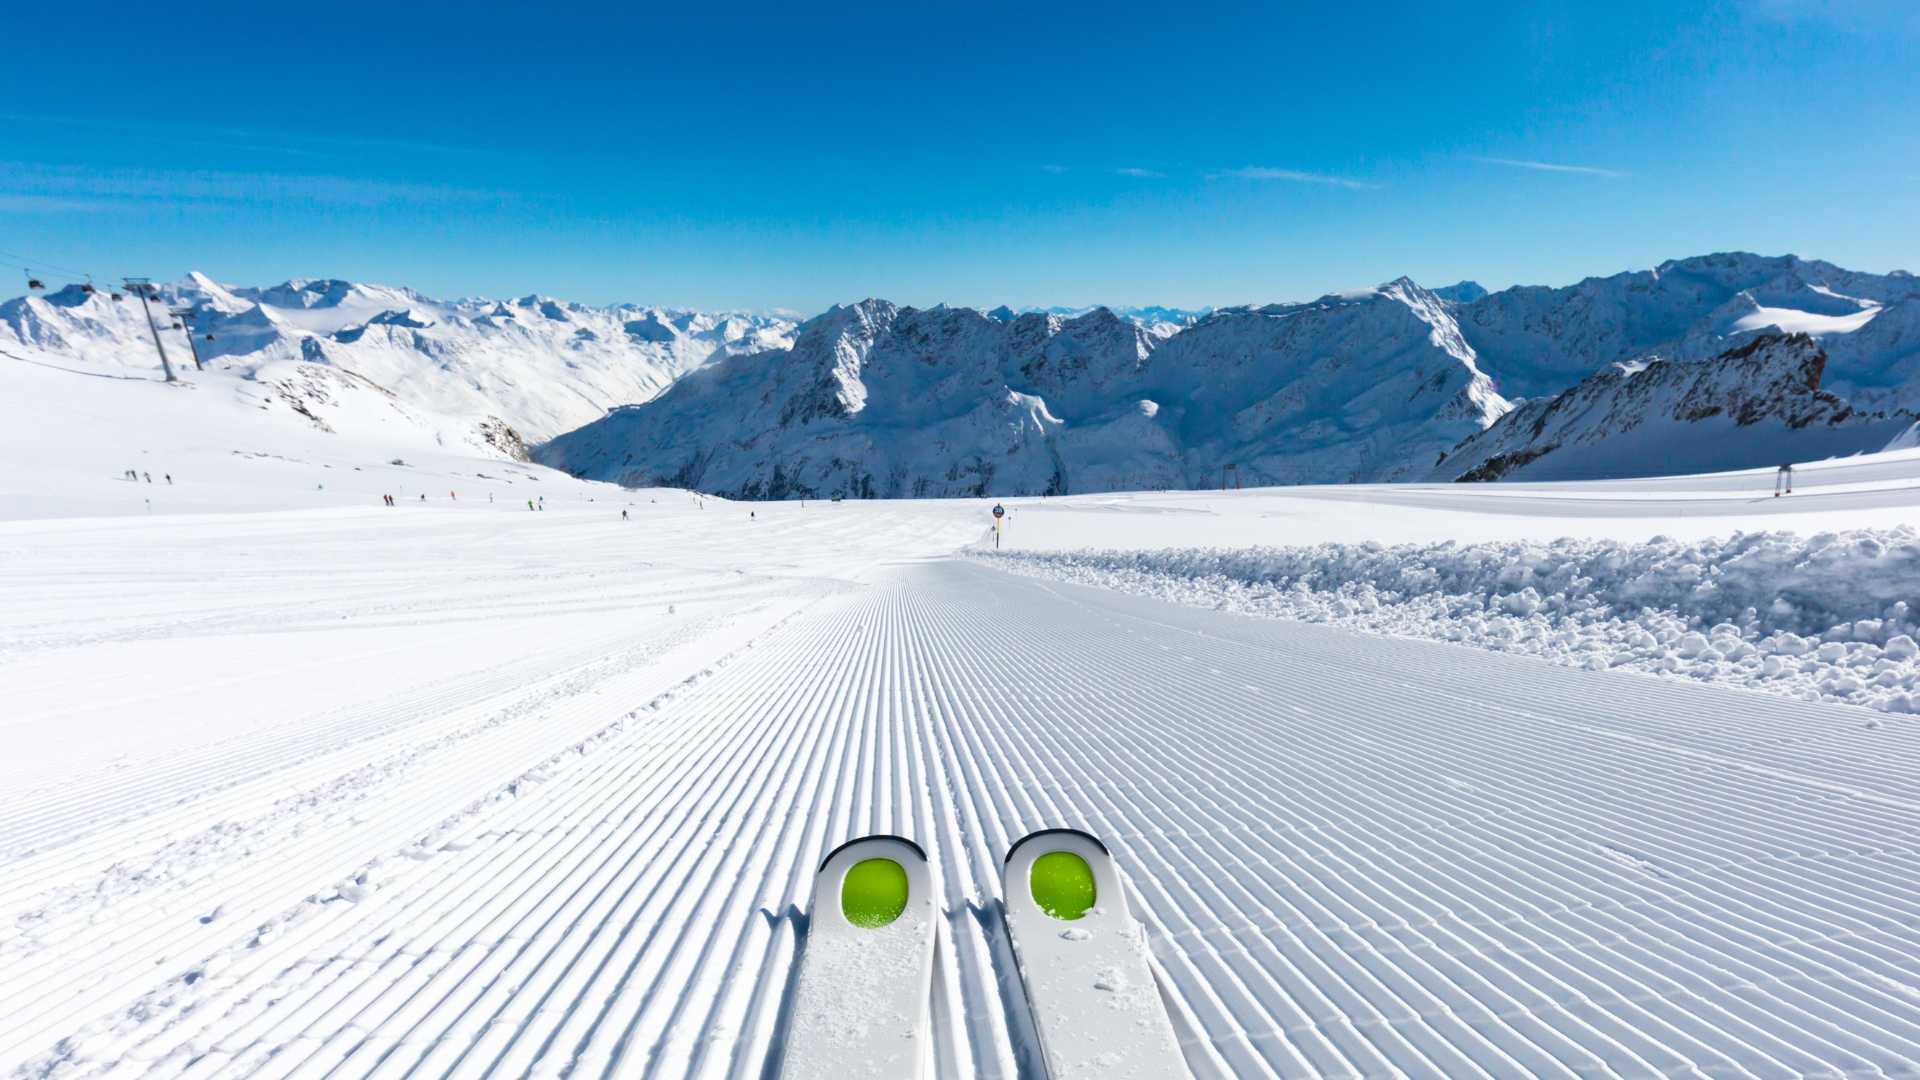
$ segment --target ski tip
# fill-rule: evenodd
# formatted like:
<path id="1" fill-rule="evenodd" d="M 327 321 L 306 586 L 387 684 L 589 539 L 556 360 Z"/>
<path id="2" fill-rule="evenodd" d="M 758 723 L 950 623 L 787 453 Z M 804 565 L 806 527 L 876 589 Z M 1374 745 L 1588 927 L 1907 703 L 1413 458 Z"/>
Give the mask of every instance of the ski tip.
<path id="1" fill-rule="evenodd" d="M 1094 845 L 1101 853 L 1111 856 L 1110 851 L 1098 837 L 1081 830 L 1069 828 L 1049 828 L 1031 832 L 1011 846 L 1003 859 L 1003 866 L 1010 862 L 1017 851 L 1025 844 L 1051 836 L 1071 835 L 1082 838 Z"/>
<path id="2" fill-rule="evenodd" d="M 899 842 L 911 848 L 922 862 L 927 862 L 927 857 L 923 848 L 911 839 L 893 834 L 872 834 L 848 840 L 828 852 L 821 861 L 818 872 L 823 872 L 832 859 L 841 852 L 852 846 L 878 840 L 890 840 Z"/>

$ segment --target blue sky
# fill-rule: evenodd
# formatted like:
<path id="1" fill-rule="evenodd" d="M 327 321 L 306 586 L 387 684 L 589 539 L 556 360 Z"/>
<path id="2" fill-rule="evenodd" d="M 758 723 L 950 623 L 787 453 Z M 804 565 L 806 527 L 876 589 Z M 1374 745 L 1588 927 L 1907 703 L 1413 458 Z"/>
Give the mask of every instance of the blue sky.
<path id="1" fill-rule="evenodd" d="M 1303 298 L 1407 274 L 1424 283 L 1557 284 L 1713 250 L 1791 251 L 1873 271 L 1920 267 L 1920 6 L 1908 0 L 1609 0 L 1601 3 L 1415 4 L 1002 8 L 835 5 L 831 13 L 646 11 L 636 5 L 547 13 L 521 6 L 195 5 L 144 16 L 44 3 L 9 13 L 9 60 L 0 70 L 0 250 L 55 268 L 173 278 L 192 268 L 245 284 L 328 275 L 412 285 L 436 296 L 547 293 L 584 301 L 813 309 L 873 294 L 914 304 L 1222 304 Z"/>

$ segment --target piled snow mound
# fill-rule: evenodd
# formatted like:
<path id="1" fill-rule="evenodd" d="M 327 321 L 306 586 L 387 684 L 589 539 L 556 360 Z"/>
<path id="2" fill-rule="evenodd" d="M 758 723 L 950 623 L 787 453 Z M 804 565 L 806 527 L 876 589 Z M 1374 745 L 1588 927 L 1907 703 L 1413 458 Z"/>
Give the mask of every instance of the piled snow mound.
<path id="1" fill-rule="evenodd" d="M 1920 624 L 1913 603 L 1920 594 L 1920 533 L 1904 527 L 1814 535 L 1767 531 L 1684 543 L 1660 537 L 1644 544 L 1592 539 L 1460 545 L 1323 544 L 1308 547 L 1035 553 L 1008 552 L 992 556 L 1000 565 L 1027 574 L 1147 594 L 1181 602 L 1520 653 L 1593 669 L 1615 668 L 1674 674 L 1806 699 L 1846 702 L 1892 712 L 1920 712 Z"/>

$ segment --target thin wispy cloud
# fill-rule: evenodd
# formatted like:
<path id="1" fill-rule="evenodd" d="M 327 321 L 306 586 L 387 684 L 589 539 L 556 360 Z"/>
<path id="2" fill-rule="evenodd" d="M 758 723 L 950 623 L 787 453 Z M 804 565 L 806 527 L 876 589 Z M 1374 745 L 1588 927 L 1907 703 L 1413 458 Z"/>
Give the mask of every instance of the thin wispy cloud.
<path id="1" fill-rule="evenodd" d="M 1069 171 L 1065 166 L 1054 164 L 1042 164 L 1040 167 L 1042 171 L 1050 174 L 1057 175 L 1063 174 Z"/>
<path id="2" fill-rule="evenodd" d="M 1267 181 L 1276 181 L 1336 187 L 1351 190 L 1379 190 L 1385 188 L 1384 184 L 1340 176 L 1290 169 L 1254 166 L 1240 168 L 1209 174 L 1209 179 L 1228 178 Z"/>
<path id="3" fill-rule="evenodd" d="M 0 112 L 0 120 L 12 124 L 28 124 L 66 129 L 80 128 L 137 137 L 147 141 L 162 141 L 168 144 L 245 149 L 299 157 L 351 157 L 369 150 L 426 153 L 444 155 L 485 153 L 480 149 L 422 140 L 358 135 L 328 135 L 214 126 L 199 124 L 165 130 L 82 117 Z"/>
<path id="4" fill-rule="evenodd" d="M 115 205 L 108 200 L 70 198 L 44 195 L 0 193 L 0 213 L 92 213 L 115 209 Z"/>
<path id="5" fill-rule="evenodd" d="M 1586 175 L 1610 178 L 1624 178 L 1631 175 L 1624 171 L 1593 166 L 1482 156 L 1473 159 L 1482 163 L 1511 168 L 1544 172 Z"/>
<path id="6" fill-rule="evenodd" d="M 1749 15 L 1764 21 L 1791 26 L 1806 24 L 1819 25 L 1862 36 L 1884 36 L 1887 32 L 1920 37 L 1920 6 L 1905 0 L 1740 0 L 1739 7 Z"/>
<path id="7" fill-rule="evenodd" d="M 178 203 L 262 203 L 282 205 L 296 200 L 325 205 L 366 207 L 399 204 L 435 204 L 504 198 L 504 193 L 447 185 L 339 176 L 209 170 L 100 169 L 19 162 L 0 162 L 0 188 L 14 197 L 99 203 L 109 200 L 139 200 Z"/>
<path id="8" fill-rule="evenodd" d="M 1113 171 L 1118 175 L 1136 178 L 1162 178 L 1166 175 L 1159 171 L 1138 167 L 1120 167 Z"/>

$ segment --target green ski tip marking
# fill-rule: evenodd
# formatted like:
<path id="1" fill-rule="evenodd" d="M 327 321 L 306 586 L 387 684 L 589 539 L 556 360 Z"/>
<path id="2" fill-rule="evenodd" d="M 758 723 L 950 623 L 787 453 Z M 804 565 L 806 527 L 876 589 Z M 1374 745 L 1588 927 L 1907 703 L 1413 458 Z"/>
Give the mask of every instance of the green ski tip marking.
<path id="1" fill-rule="evenodd" d="M 842 883 L 841 898 L 843 912 L 848 922 L 857 927 L 870 929 L 882 927 L 896 920 L 905 910 L 909 896 L 908 878 L 904 869 L 891 859 L 873 858 L 860 861 L 849 869 Z"/>
<path id="2" fill-rule="evenodd" d="M 1030 878 L 1032 896 L 1040 908 L 1053 918 L 1070 921 L 1080 919 L 1096 902 L 1096 888 L 1093 873 L 1085 859 L 1069 851 L 1053 851 L 1040 856 L 1032 864 Z"/>

